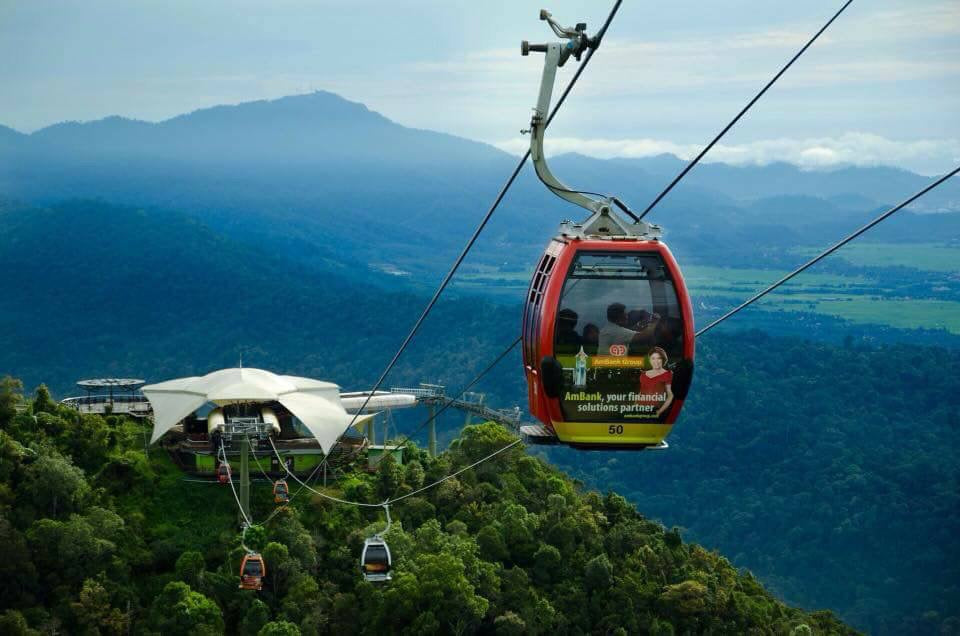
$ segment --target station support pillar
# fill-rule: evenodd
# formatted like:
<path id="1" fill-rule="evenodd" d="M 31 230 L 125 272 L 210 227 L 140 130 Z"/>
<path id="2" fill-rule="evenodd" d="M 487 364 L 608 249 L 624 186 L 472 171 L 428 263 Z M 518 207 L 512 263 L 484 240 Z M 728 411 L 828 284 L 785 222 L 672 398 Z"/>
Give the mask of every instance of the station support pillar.
<path id="1" fill-rule="evenodd" d="M 249 453 L 249 439 L 245 436 L 239 441 L 240 453 L 240 484 L 239 493 L 240 505 L 243 512 L 240 515 L 241 524 L 245 521 L 244 514 L 247 519 L 252 518 L 250 515 L 250 476 Z"/>
<path id="2" fill-rule="evenodd" d="M 431 457 L 437 457 L 436 430 L 436 410 L 435 405 L 431 404 L 429 407 L 429 417 L 428 440 L 428 449 Z"/>

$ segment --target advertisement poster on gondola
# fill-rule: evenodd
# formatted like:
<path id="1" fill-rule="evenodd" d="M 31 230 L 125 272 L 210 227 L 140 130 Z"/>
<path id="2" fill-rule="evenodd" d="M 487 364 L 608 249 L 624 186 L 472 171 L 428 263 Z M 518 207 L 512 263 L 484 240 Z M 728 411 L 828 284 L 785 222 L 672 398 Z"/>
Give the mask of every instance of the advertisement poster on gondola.
<path id="1" fill-rule="evenodd" d="M 582 346 L 574 355 L 558 355 L 557 359 L 563 369 L 564 380 L 560 400 L 565 417 L 571 421 L 614 422 L 657 422 L 664 418 L 672 402 L 672 373 L 666 366 L 668 359 L 667 353 L 661 347 L 653 347 L 644 355 L 630 355 L 625 345 L 612 345 L 601 355 L 589 355 Z"/>
<path id="2" fill-rule="evenodd" d="M 683 320 L 676 288 L 660 254 L 630 254 L 614 252 L 584 252 L 578 254 L 564 284 L 554 325 L 554 356 L 562 369 L 563 379 L 559 399 L 565 421 L 625 423 L 636 422 L 664 422 L 673 403 L 673 370 L 683 355 Z"/>

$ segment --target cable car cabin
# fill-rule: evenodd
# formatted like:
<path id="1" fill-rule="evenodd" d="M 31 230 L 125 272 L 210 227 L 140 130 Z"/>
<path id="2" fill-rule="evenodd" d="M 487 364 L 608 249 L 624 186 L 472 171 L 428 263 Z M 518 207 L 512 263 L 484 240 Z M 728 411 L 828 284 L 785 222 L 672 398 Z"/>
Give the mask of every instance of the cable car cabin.
<path id="1" fill-rule="evenodd" d="M 523 354 L 530 410 L 545 426 L 525 427 L 529 440 L 535 443 L 562 443 L 581 449 L 627 449 L 666 448 L 664 440 L 680 412 L 692 379 L 694 350 L 692 306 L 677 263 L 664 243 L 651 239 L 573 237 L 562 234 L 550 242 L 533 276 L 526 300 L 523 327 Z"/>
<path id="2" fill-rule="evenodd" d="M 361 571 L 365 580 L 375 582 L 382 582 L 391 580 L 391 572 L 392 561 L 390 551 L 386 542 L 377 536 L 365 540 L 361 557 Z"/>
<path id="3" fill-rule="evenodd" d="M 225 462 L 221 462 L 217 469 L 217 477 L 220 484 L 226 484 L 230 483 L 231 479 L 231 472 L 230 468 L 229 463 Z"/>
<path id="4" fill-rule="evenodd" d="M 273 490 L 274 500 L 276 504 L 285 504 L 289 502 L 289 491 L 288 486 L 285 480 L 278 480 L 274 485 Z"/>
<path id="5" fill-rule="evenodd" d="M 245 555 L 242 561 L 240 569 L 240 580 L 239 589 L 260 591 L 262 588 L 262 580 L 266 574 L 265 562 L 260 554 L 255 553 Z"/>

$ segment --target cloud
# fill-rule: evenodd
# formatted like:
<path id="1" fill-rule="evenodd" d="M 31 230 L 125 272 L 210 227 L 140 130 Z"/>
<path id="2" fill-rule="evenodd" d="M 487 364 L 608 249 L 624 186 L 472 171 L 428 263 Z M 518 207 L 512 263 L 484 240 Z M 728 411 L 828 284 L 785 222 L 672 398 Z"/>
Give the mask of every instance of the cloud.
<path id="1" fill-rule="evenodd" d="M 742 144 L 731 145 L 717 144 L 703 161 L 743 165 L 747 164 L 760 165 L 783 161 L 808 169 L 830 168 L 845 165 L 894 165 L 930 175 L 943 173 L 960 163 L 960 139 L 925 139 L 909 141 L 891 140 L 875 134 L 859 132 L 848 132 L 837 137 L 799 139 L 781 138 L 755 141 Z M 703 148 L 697 144 L 682 144 L 666 140 L 646 139 L 581 139 L 569 137 L 556 137 L 548 140 L 547 151 L 552 154 L 575 152 L 599 158 L 630 158 L 647 157 L 667 153 L 689 160 Z M 528 138 L 515 138 L 494 144 L 509 153 L 520 154 L 526 150 L 529 143 Z"/>
<path id="2" fill-rule="evenodd" d="M 817 25 L 816 18 L 802 22 L 793 22 L 762 30 L 747 30 L 737 33 L 712 33 L 710 28 L 702 33 L 660 34 L 649 39 L 608 36 L 603 45 L 604 63 L 590 70 L 590 86 L 601 95 L 641 95 L 679 89 L 725 88 L 735 84 L 760 86 L 809 39 Z M 847 15 L 819 38 L 804 62 L 791 70 L 787 82 L 794 88 L 930 79 L 950 81 L 960 75 L 960 3 L 953 0 L 905 9 L 876 10 L 855 16 Z M 539 57 L 533 67 L 518 62 L 516 47 L 472 51 L 443 60 L 406 64 L 404 72 L 459 84 L 465 78 L 492 78 L 494 85 L 516 87 L 530 82 L 530 67 L 539 70 Z"/>

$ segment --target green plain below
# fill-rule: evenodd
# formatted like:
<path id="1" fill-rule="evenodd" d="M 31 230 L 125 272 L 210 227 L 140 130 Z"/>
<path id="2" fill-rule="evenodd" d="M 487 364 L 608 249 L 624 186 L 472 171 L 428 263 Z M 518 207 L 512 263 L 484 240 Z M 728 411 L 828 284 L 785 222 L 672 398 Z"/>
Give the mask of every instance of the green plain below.
<path id="1" fill-rule="evenodd" d="M 877 267 L 904 266 L 924 271 L 943 272 L 960 272 L 960 245 L 954 244 L 924 243 L 896 244 L 863 242 L 849 244 L 835 255 L 856 266 Z M 803 256 L 812 256 L 820 252 L 823 248 L 815 247 L 800 247 L 792 251 Z"/>
<path id="2" fill-rule="evenodd" d="M 851 295 L 843 297 L 833 297 L 823 300 L 814 295 L 799 294 L 779 299 L 766 298 L 758 302 L 758 306 L 768 310 L 783 311 L 807 310 L 822 314 L 834 316 L 856 323 L 867 324 L 881 324 L 899 328 L 913 328 L 944 329 L 951 333 L 960 334 L 960 302 L 925 299 L 906 299 L 900 298 L 890 299 L 872 296 Z M 788 304 L 785 300 L 795 301 Z"/>

